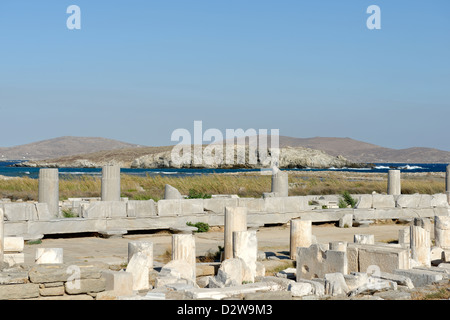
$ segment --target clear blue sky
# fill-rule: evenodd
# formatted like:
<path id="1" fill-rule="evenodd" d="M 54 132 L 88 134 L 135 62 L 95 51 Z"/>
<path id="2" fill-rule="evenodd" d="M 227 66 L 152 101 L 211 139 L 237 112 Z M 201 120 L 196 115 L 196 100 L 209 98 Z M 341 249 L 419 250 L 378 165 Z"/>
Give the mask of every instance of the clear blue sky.
<path id="1" fill-rule="evenodd" d="M 450 150 L 450 1 L 318 0 L 160 0 L 156 1 L 0 0 L 0 146 L 5 147 L 66 135 L 104 137 L 145 145 L 164 145 L 176 143 L 170 141 L 172 131 L 178 128 L 193 130 L 193 120 L 203 120 L 203 128 L 232 129 L 279 129 L 281 135 L 300 137 L 348 137 L 392 148 L 420 146 Z M 66 8 L 73 3 L 81 8 L 81 30 L 68 30 Z M 381 8 L 381 30 L 368 30 L 366 8 L 373 3 Z"/>

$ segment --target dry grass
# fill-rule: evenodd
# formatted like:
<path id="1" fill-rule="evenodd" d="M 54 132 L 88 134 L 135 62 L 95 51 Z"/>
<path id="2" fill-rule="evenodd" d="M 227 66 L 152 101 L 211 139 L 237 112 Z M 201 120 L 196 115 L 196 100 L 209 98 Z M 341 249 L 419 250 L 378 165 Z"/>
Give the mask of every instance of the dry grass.
<path id="1" fill-rule="evenodd" d="M 412 300 L 449 300 L 450 298 L 450 281 L 446 283 L 442 283 L 434 285 L 430 285 L 426 287 L 418 288 L 416 288 L 415 292 L 412 293 Z"/>
<path id="2" fill-rule="evenodd" d="M 242 173 L 240 174 L 216 174 L 181 177 L 165 176 L 148 176 L 144 177 L 122 174 L 121 183 L 122 196 L 138 200 L 152 199 L 157 200 L 163 198 L 165 184 L 169 184 L 176 188 L 183 194 L 187 195 L 190 189 L 194 189 L 198 192 L 213 194 L 236 194 L 242 197 L 261 197 L 263 192 L 271 192 L 271 176 L 254 173 Z M 344 190 L 354 194 L 367 194 L 375 191 L 379 193 L 386 192 L 387 186 L 386 176 L 382 174 L 365 174 L 341 172 L 325 172 L 291 172 L 289 176 L 290 196 L 300 195 L 341 194 Z M 73 176 L 66 179 L 60 179 L 60 198 L 65 199 L 72 197 L 99 197 L 101 192 L 101 181 L 99 177 L 87 176 Z M 416 193 L 427 194 L 441 193 L 445 191 L 445 184 L 443 176 L 437 175 L 409 174 L 402 177 L 402 194 L 409 194 Z M 0 181 L 0 198 L 31 200 L 38 200 L 38 180 L 25 177 Z"/>

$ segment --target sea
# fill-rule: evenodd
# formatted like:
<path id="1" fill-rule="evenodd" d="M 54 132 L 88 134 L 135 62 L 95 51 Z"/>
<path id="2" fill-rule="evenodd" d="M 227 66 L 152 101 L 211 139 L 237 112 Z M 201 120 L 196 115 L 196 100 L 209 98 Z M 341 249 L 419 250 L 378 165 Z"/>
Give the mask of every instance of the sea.
<path id="1" fill-rule="evenodd" d="M 429 163 L 425 164 L 417 163 L 372 163 L 370 166 L 361 168 L 336 168 L 332 167 L 323 169 L 304 168 L 300 169 L 285 169 L 298 172 L 307 171 L 362 172 L 386 173 L 391 169 L 398 169 L 402 172 L 446 172 L 447 164 L 437 164 Z M 122 168 L 120 173 L 139 176 L 153 176 L 157 175 L 182 177 L 196 175 L 205 175 L 217 173 L 233 173 L 256 172 L 261 169 L 181 169 L 177 168 L 139 169 Z M 0 176 L 15 177 L 28 177 L 33 179 L 37 179 L 39 175 L 39 167 L 16 167 L 13 165 L 22 162 L 12 160 L 10 161 L 0 161 Z M 85 175 L 97 176 L 101 176 L 101 168 L 59 168 L 59 174 L 62 179 Z"/>

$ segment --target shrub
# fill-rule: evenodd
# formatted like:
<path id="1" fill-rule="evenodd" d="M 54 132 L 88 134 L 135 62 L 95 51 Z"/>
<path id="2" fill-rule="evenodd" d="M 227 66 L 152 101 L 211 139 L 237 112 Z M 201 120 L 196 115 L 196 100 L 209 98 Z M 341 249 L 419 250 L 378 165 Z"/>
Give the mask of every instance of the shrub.
<path id="1" fill-rule="evenodd" d="M 189 189 L 189 193 L 187 198 L 190 199 L 207 199 L 211 198 L 211 194 L 204 193 L 197 191 L 194 189 Z"/>
<path id="2" fill-rule="evenodd" d="M 68 208 L 66 209 L 62 209 L 62 214 L 64 218 L 72 218 L 77 217 L 77 214 L 72 211 L 72 209 Z"/>
<path id="3" fill-rule="evenodd" d="M 352 197 L 348 191 L 344 191 L 341 196 L 342 198 L 340 199 L 338 204 L 339 208 L 346 208 L 347 206 L 351 206 L 351 208 L 354 208 L 356 205 L 357 201 L 353 198 Z"/>
<path id="4" fill-rule="evenodd" d="M 198 229 L 197 232 L 208 232 L 209 230 L 209 225 L 207 224 L 208 223 L 198 222 L 194 224 L 190 222 L 187 222 L 186 225 L 196 227 Z"/>

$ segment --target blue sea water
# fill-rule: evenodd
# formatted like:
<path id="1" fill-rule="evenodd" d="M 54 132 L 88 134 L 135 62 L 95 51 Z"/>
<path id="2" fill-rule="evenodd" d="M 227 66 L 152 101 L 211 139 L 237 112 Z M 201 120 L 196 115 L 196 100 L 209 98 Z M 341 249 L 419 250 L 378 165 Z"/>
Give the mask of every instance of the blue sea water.
<path id="1" fill-rule="evenodd" d="M 308 168 L 302 169 L 287 169 L 294 171 L 332 171 L 355 172 L 373 172 L 382 173 L 386 172 L 390 169 L 398 169 L 404 172 L 445 172 L 448 164 L 431 164 L 409 163 L 374 163 L 371 167 L 363 168 L 341 168 L 313 169 Z M 239 172 L 246 172 L 259 171 L 259 169 L 177 169 L 169 168 L 147 169 L 134 169 L 122 168 L 121 173 L 140 176 L 154 175 L 171 176 L 185 176 L 209 174 L 216 173 Z M 13 167 L 13 165 L 21 161 L 0 161 L 0 175 L 15 177 L 22 177 L 26 176 L 34 179 L 38 178 L 40 168 L 22 167 Z M 84 175 L 101 176 L 101 168 L 59 168 L 60 178 Z"/>

